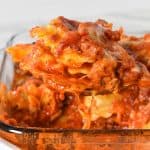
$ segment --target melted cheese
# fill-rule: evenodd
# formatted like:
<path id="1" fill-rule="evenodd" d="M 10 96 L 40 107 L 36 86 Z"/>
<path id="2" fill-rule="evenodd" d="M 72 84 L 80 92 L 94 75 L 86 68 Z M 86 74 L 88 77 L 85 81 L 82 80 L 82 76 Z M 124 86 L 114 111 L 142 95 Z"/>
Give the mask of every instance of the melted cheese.
<path id="1" fill-rule="evenodd" d="M 113 105 L 114 101 L 122 99 L 120 98 L 122 97 L 118 94 L 111 94 L 107 95 L 101 95 L 89 96 L 85 96 L 84 99 L 84 104 L 89 110 L 90 108 L 90 111 L 91 121 L 95 121 L 96 120 L 100 117 L 107 118 L 111 116 L 113 112 Z"/>

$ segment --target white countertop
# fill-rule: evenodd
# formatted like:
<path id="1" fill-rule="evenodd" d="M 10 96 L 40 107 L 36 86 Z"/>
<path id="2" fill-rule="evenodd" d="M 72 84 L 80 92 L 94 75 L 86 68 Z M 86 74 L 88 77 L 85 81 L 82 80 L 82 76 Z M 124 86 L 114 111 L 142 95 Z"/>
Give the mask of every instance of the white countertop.
<path id="1" fill-rule="evenodd" d="M 40 24 L 42 22 L 49 22 L 49 20 L 57 16 L 63 16 L 71 18 L 84 18 L 88 19 L 93 18 L 107 18 L 108 17 L 110 21 L 112 20 L 116 22 L 120 19 L 119 16 L 122 16 L 127 14 L 129 15 L 124 18 L 128 19 L 130 15 L 132 21 L 132 17 L 136 17 L 136 19 L 140 19 L 143 18 L 149 20 L 150 20 L 150 1 L 148 0 L 94 0 L 1 0 L 0 7 L 0 48 L 4 45 L 4 41 L 8 39 L 9 36 L 21 30 L 25 29 L 29 29 L 33 26 Z M 135 28 L 138 28 L 138 25 L 136 24 Z"/>
<path id="2" fill-rule="evenodd" d="M 0 9 L 0 48 L 4 47 L 6 42 L 13 34 L 25 29 L 29 30 L 32 26 L 47 22 L 51 19 L 57 16 L 63 16 L 71 18 L 84 19 L 105 18 L 115 23 L 119 26 L 124 25 L 126 29 L 130 32 L 129 30 L 137 31 L 141 31 L 142 28 L 147 32 L 149 32 L 150 22 L 150 1 L 148 0 L 91 0 L 73 0 L 75 1 L 69 0 L 5 0 L 1 0 Z M 0 149 L 7 150 L 11 150 L 16 149 L 6 142 L 0 138 Z M 127 21 L 130 19 L 130 22 Z"/>

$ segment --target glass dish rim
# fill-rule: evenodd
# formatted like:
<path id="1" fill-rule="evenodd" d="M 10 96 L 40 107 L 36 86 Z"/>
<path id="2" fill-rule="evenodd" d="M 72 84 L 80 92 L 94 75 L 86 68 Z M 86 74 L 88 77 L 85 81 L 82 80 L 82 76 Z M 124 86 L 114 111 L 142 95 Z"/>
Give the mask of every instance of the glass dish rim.
<path id="1" fill-rule="evenodd" d="M 124 135 L 128 134 L 129 135 L 134 135 L 134 134 L 138 135 L 146 132 L 146 135 L 150 135 L 150 129 L 118 129 L 70 129 L 56 128 L 58 129 L 51 128 L 33 127 L 22 127 L 10 125 L 3 123 L 5 122 L 0 121 L 0 130 L 5 131 L 10 133 L 21 134 L 25 132 L 26 133 L 33 133 L 37 132 L 42 133 L 62 133 L 66 132 L 77 133 L 88 133 L 105 134 L 113 134 Z M 6 43 L 6 47 L 4 49 L 12 45 L 15 38 L 20 35 L 26 33 L 26 30 L 21 31 L 11 36 L 9 40 Z M 4 63 L 7 55 L 6 51 L 5 50 L 3 56 L 2 60 L 2 64 Z M 1 75 L 1 70 L 3 70 L 3 66 L 0 70 L 0 77 Z"/>
<path id="2" fill-rule="evenodd" d="M 69 132 L 74 133 L 86 133 L 84 134 L 88 133 L 103 134 L 117 134 L 126 135 L 124 134 L 133 135 L 135 134 L 138 135 L 146 132 L 146 135 L 150 136 L 150 129 L 65 129 L 61 128 L 57 129 L 49 128 L 33 127 L 24 127 L 14 126 L 8 125 L 0 121 L 0 129 L 2 129 L 4 131 L 12 133 L 16 133 L 21 134 L 25 132 L 28 133 L 33 133 L 37 132 L 44 133 L 62 133 L 66 132 L 71 133 Z"/>

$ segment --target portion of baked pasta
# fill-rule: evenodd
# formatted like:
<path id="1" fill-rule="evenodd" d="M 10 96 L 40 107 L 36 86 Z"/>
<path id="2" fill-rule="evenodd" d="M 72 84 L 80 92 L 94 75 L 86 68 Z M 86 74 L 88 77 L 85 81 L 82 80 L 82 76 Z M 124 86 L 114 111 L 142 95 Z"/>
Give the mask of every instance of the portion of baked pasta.
<path id="1" fill-rule="evenodd" d="M 4 85 L 1 85 L 0 96 L 1 105 L 7 111 L 1 115 L 0 119 L 6 123 L 19 126 L 31 126 L 55 128 L 65 128 L 100 129 L 111 129 L 134 128 L 150 128 L 150 70 L 150 42 L 149 34 L 139 38 L 125 35 L 124 36 L 122 28 L 115 31 L 112 28 L 112 24 L 102 20 L 98 20 L 95 22 L 80 22 L 67 19 L 63 17 L 58 17 L 50 22 L 47 26 L 37 27 L 33 28 L 30 33 L 32 37 L 36 38 L 36 42 L 25 44 L 19 44 L 8 48 L 7 50 L 14 60 L 15 66 L 15 76 L 12 88 L 9 92 Z"/>

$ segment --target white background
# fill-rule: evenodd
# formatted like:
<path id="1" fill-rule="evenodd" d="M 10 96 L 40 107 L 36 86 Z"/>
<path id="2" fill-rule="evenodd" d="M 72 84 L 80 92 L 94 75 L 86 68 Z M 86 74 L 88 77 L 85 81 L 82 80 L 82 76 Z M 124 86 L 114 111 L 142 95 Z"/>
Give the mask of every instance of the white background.
<path id="1" fill-rule="evenodd" d="M 148 0 L 0 0 L 0 48 L 4 45 L 4 41 L 2 40 L 7 40 L 12 34 L 25 28 L 25 29 L 29 29 L 30 28 L 34 25 L 39 24 L 42 22 L 47 22 L 52 18 L 62 15 L 66 17 L 73 18 L 83 18 L 88 17 L 88 19 L 93 18 L 106 18 L 106 20 L 108 16 L 115 15 L 121 16 L 123 12 L 123 14 L 127 14 L 130 16 L 136 16 L 136 19 L 144 18 L 149 19 L 150 17 L 150 1 Z M 113 20 L 118 21 L 118 17 L 113 17 Z M 127 25 L 122 24 L 126 27 Z"/>
<path id="2" fill-rule="evenodd" d="M 105 18 L 115 22 L 119 25 L 124 25 L 127 30 L 139 31 L 144 30 L 148 32 L 150 31 L 150 0 L 0 0 L 0 48 L 4 47 L 5 43 L 11 35 L 15 33 L 24 29 L 28 29 L 37 24 L 37 25 L 42 23 L 49 22 L 49 20 L 57 16 L 63 16 L 71 18 L 89 19 L 98 18 Z M 0 140 L 0 150 L 3 148 L 3 150 L 16 149 L 14 148 L 8 148 L 9 145 L 2 140 Z"/>
<path id="3" fill-rule="evenodd" d="M 131 10 L 138 11 L 136 10 L 150 9 L 150 4 L 149 0 L 0 0 L 0 26 L 3 27 L 5 26 L 10 27 L 10 24 L 16 25 L 24 23 L 24 22 L 29 21 L 49 20 L 49 18 L 60 15 L 64 15 L 67 17 L 85 16 L 89 15 L 91 16 L 95 15 L 108 14 L 112 12 L 122 12 L 126 11 L 126 12 Z"/>

